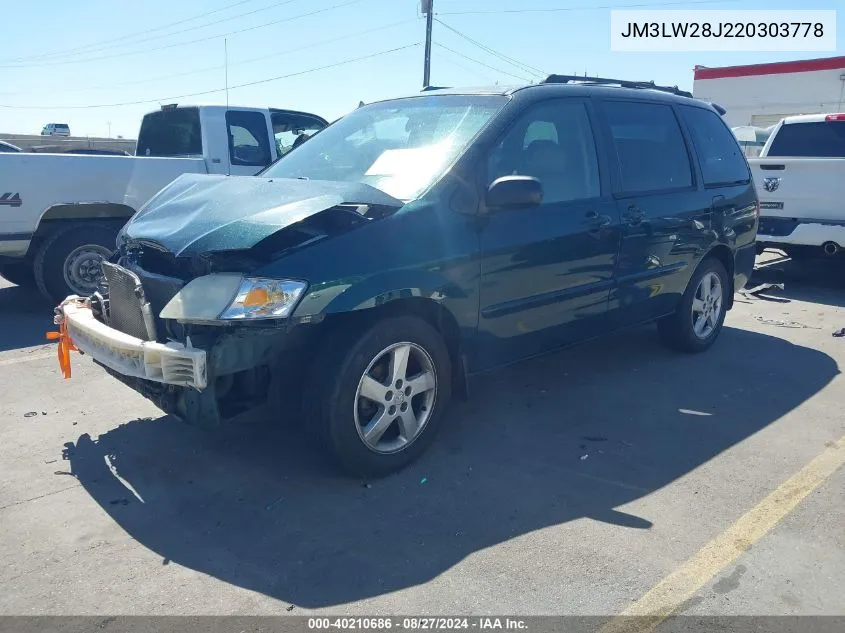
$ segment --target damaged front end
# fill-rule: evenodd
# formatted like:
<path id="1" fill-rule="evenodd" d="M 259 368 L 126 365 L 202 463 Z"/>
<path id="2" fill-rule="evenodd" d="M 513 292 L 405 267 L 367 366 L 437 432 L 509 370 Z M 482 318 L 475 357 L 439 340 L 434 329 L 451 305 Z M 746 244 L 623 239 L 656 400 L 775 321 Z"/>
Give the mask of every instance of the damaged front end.
<path id="1" fill-rule="evenodd" d="M 208 207 L 211 203 L 198 192 L 201 180 L 194 178 L 186 188 L 185 183 L 169 195 L 158 194 L 154 208 L 140 212 L 122 231 L 116 256 L 103 266 L 104 277 L 101 289 L 90 298 L 69 297 L 57 309 L 57 321 L 71 346 L 88 355 L 109 373 L 154 402 L 161 409 L 194 424 L 210 425 L 256 413 L 284 411 L 288 393 L 297 398 L 306 349 L 317 328 L 314 321 L 295 324 L 290 317 L 309 286 L 307 280 L 255 276 L 254 272 L 292 252 L 359 228 L 395 211 L 402 204 L 378 193 L 372 194 L 355 185 L 348 194 L 339 186 L 297 181 L 293 186 L 301 199 L 290 200 L 290 191 L 281 187 L 289 201 L 282 205 L 267 196 L 282 183 L 267 183 L 257 178 L 208 181 L 209 195 L 214 194 L 214 221 L 185 206 L 185 190 L 194 204 Z M 220 198 L 236 202 L 230 187 L 239 195 L 254 188 L 258 193 L 241 213 L 221 213 Z"/>

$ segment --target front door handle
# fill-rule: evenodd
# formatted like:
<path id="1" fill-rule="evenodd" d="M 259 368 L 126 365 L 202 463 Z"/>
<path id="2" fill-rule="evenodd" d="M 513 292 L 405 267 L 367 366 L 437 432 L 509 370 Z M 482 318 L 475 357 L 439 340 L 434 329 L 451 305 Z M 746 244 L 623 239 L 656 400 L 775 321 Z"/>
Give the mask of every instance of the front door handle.
<path id="1" fill-rule="evenodd" d="M 584 223 L 601 228 L 608 226 L 612 221 L 609 215 L 600 215 L 596 210 L 591 210 L 586 213 Z"/>
<path id="2" fill-rule="evenodd" d="M 644 212 L 640 208 L 635 205 L 632 205 L 627 208 L 625 215 L 625 219 L 627 224 L 634 226 L 641 224 L 645 216 Z"/>

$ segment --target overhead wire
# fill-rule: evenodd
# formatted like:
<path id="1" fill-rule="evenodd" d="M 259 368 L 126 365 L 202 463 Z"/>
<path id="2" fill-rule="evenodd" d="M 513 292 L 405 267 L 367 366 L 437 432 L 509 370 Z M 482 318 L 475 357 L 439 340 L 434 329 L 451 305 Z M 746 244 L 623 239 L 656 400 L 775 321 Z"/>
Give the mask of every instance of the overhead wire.
<path id="1" fill-rule="evenodd" d="M 651 2 L 634 4 L 614 5 L 599 5 L 568 7 L 525 8 L 517 9 L 472 10 L 441 12 L 437 11 L 434 15 L 485 15 L 531 13 L 574 11 L 610 9 L 649 8 L 668 6 L 712 4 L 726 2 L 741 2 L 745 0 L 675 0 L 667 2 Z"/>
<path id="2" fill-rule="evenodd" d="M 533 79 L 527 77 L 514 74 L 495 67 L 483 62 L 468 56 L 438 42 L 434 40 L 434 45 L 438 47 L 446 50 L 467 60 L 483 66 L 496 72 L 502 74 L 518 79 L 524 82 L 529 82 Z"/>
<path id="3" fill-rule="evenodd" d="M 276 20 L 249 27 L 183 42 L 174 43 L 157 47 L 156 52 L 163 50 L 226 37 L 272 26 L 323 13 L 357 3 L 364 0 L 345 0 L 337 4 L 305 13 Z M 149 53 L 149 48 L 138 51 L 131 51 L 91 58 L 24 65 L 14 65 L 2 64 L 0 68 L 25 69 L 40 66 L 50 66 L 83 63 L 105 59 L 111 59 L 128 56 Z"/>
<path id="4" fill-rule="evenodd" d="M 76 55 L 94 53 L 121 47 L 147 43 L 151 41 L 174 36 L 210 27 L 224 22 L 228 22 L 297 2 L 302 0 L 279 0 L 270 5 L 256 9 L 243 13 L 237 14 L 223 18 L 204 24 L 197 25 L 170 33 L 161 34 L 135 41 L 127 42 L 119 42 L 69 54 Z"/>
<path id="5" fill-rule="evenodd" d="M 312 48 L 317 48 L 345 40 L 359 37 L 411 22 L 417 22 L 419 18 L 411 18 L 373 28 L 344 35 L 326 40 L 323 40 L 268 54 L 228 63 L 229 67 L 242 65 Z M 93 86 L 64 90 L 63 93 L 111 89 L 115 87 L 135 85 L 154 82 L 224 69 L 224 65 L 221 64 L 167 75 L 126 82 L 113 83 L 107 86 Z M 5 96 L 36 96 L 46 94 L 54 94 L 55 90 L 37 93 L 0 93 Z"/>
<path id="6" fill-rule="evenodd" d="M 200 96 L 225 92 L 227 88 L 223 87 L 214 89 L 164 97 L 107 104 L 70 105 L 59 106 L 15 105 L 0 104 L 0 108 L 9 109 L 35 109 L 39 110 L 72 109 L 92 109 L 167 102 L 188 97 Z M 370 54 L 295 72 L 229 86 L 228 90 L 232 90 L 266 83 L 279 80 L 303 75 L 381 56 L 418 46 L 423 43 L 418 41 L 414 43 Z"/>
<path id="7" fill-rule="evenodd" d="M 549 74 L 535 67 L 531 66 L 497 51 L 486 45 L 472 38 L 451 26 L 438 18 L 434 18 L 438 23 L 457 35 L 493 56 L 498 58 L 529 74 L 540 77 L 544 77 Z"/>
<path id="8" fill-rule="evenodd" d="M 223 7 L 187 18 L 156 27 L 117 37 L 86 44 L 67 49 L 18 58 L 8 59 L 1 59 L 0 62 L 13 61 L 25 61 L 29 59 L 37 59 L 70 53 L 96 46 L 117 41 L 123 41 L 127 39 L 179 25 L 233 8 L 257 0 L 240 0 Z"/>

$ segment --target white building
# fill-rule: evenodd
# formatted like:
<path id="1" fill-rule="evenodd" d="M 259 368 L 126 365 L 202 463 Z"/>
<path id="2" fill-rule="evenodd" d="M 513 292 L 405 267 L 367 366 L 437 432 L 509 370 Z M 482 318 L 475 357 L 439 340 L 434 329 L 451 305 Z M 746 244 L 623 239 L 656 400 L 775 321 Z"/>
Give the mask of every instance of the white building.
<path id="1" fill-rule="evenodd" d="M 763 64 L 710 68 L 702 66 L 695 66 L 693 93 L 695 97 L 719 104 L 727 110 L 725 118 L 730 127 L 745 126 L 768 127 L 787 115 L 845 112 L 845 56 L 834 57 Z"/>

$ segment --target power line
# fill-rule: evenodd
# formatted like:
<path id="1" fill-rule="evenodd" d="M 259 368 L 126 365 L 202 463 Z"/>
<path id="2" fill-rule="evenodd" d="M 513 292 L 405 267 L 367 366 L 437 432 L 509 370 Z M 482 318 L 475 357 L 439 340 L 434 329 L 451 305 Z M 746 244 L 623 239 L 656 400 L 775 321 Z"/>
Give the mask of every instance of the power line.
<path id="1" fill-rule="evenodd" d="M 437 57 L 440 57 L 448 63 L 469 73 L 473 76 L 480 76 L 490 80 L 490 82 L 496 82 L 495 78 L 463 64 L 455 60 L 451 55 L 447 55 L 445 49 L 438 52 Z"/>
<path id="2" fill-rule="evenodd" d="M 437 22 L 446 28 L 479 48 L 503 61 L 509 63 L 519 69 L 532 75 L 545 76 L 549 74 L 536 68 L 523 63 L 502 53 L 496 51 L 488 46 L 477 41 L 447 24 L 438 18 L 435 18 Z"/>
<path id="3" fill-rule="evenodd" d="M 206 28 L 224 22 L 228 22 L 282 6 L 301 0 L 279 0 L 270 5 L 242 13 L 233 15 L 204 24 L 194 26 L 169 33 L 165 33 L 136 41 L 125 42 L 123 41 L 78 52 L 68 54 L 74 55 L 93 53 L 111 49 L 145 43 L 152 41 Z"/>
<path id="4" fill-rule="evenodd" d="M 92 109 L 167 102 L 188 97 L 193 97 L 225 92 L 226 87 L 178 95 L 143 100 L 106 104 L 75 105 L 67 106 L 37 106 L 33 105 L 19 106 L 0 104 L 0 108 L 9 109 L 35 109 L 39 110 L 74 109 Z M 418 42 L 370 54 L 300 71 L 239 84 L 227 87 L 230 90 L 252 86 L 311 73 L 369 59 L 418 46 L 423 42 Z"/>
<path id="5" fill-rule="evenodd" d="M 313 48 L 321 47 L 341 41 L 366 35 L 404 24 L 418 21 L 418 18 L 411 18 L 366 30 L 347 34 L 338 37 L 311 43 L 301 46 L 243 60 L 229 63 L 229 67 L 241 65 Z M 62 90 L 62 93 L 112 89 L 116 87 L 135 85 L 154 82 L 224 69 L 224 65 L 217 65 L 188 71 L 127 82 L 114 83 L 107 86 L 97 86 L 66 90 Z M 36 96 L 55 93 L 56 90 L 46 92 L 26 93 L 0 93 L 4 96 Z"/>
<path id="6" fill-rule="evenodd" d="M 226 37 L 267 27 L 323 13 L 363 1 L 364 0 L 347 0 L 331 6 L 301 14 L 237 30 L 182 42 L 156 47 L 155 52 L 163 50 Z M 11 68 L 24 69 L 39 66 L 50 66 L 83 63 L 105 59 L 111 59 L 128 56 L 149 53 L 151 49 L 143 49 L 139 51 L 131 51 L 109 55 L 76 60 L 70 60 L 24 65 L 0 65 L 0 68 Z"/>
<path id="7" fill-rule="evenodd" d="M 210 11 L 177 21 L 149 29 L 118 37 L 100 41 L 49 53 L 44 53 L 37 55 L 18 58 L 0 60 L 1 61 L 25 61 L 31 59 L 39 59 L 81 50 L 102 44 L 109 43 L 146 34 L 175 26 L 230 9 L 256 0 L 240 0 L 240 1 L 230 4 L 215 10 Z"/>
<path id="8" fill-rule="evenodd" d="M 650 8 L 667 6 L 690 5 L 709 4 L 725 2 L 740 2 L 744 0 L 679 0 L 667 2 L 653 2 L 637 4 L 592 6 L 567 7 L 545 8 L 513 9 L 487 10 L 455 11 L 451 12 L 438 12 L 437 15 L 470 15 L 534 13 L 589 10 L 614 9 L 643 8 Z"/>
<path id="9" fill-rule="evenodd" d="M 435 45 L 461 57 L 499 73 L 515 78 L 527 83 L 531 81 L 531 79 L 526 77 L 513 74 L 485 63 L 454 50 L 438 42 L 434 42 Z"/>

